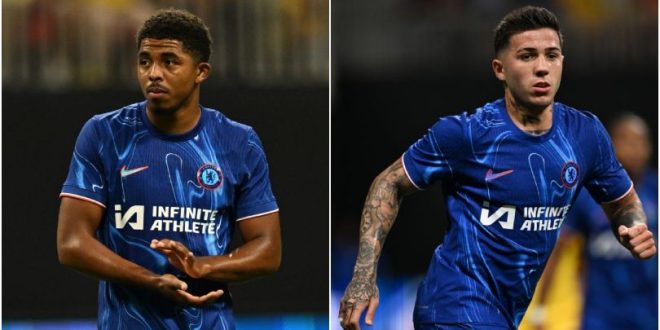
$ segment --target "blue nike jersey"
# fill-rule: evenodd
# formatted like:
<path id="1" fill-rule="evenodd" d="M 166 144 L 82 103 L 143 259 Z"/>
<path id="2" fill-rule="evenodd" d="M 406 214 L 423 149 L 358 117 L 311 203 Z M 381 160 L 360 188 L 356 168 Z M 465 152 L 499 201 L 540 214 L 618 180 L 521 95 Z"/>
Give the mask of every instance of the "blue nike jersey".
<path id="1" fill-rule="evenodd" d="M 635 259 L 628 250 L 623 247 L 612 233 L 609 220 L 600 206 L 591 198 L 587 192 L 583 190 L 578 197 L 566 221 L 567 227 L 585 236 L 585 262 L 586 282 L 582 329 L 616 330 L 621 329 L 658 329 L 658 265 L 657 256 L 649 260 L 640 261 Z M 658 182 L 657 172 L 648 170 L 635 185 L 635 189 L 642 202 L 648 220 L 647 225 L 656 238 L 658 233 Z"/>
<path id="2" fill-rule="evenodd" d="M 584 185 L 600 202 L 611 201 L 623 196 L 632 188 L 632 182 L 616 159 L 607 133 L 596 117 L 588 112 L 581 112 L 559 103 L 553 104 L 553 122 L 550 130 L 541 136 L 530 135 L 517 128 L 507 113 L 504 100 L 500 99 L 468 113 L 440 118 L 424 137 L 411 146 L 402 156 L 405 171 L 412 183 L 422 190 L 436 181 L 441 181 L 448 214 L 449 224 L 443 243 L 435 251 L 426 276 L 419 288 L 414 314 L 415 323 L 469 324 L 474 326 L 516 328 L 525 312 L 546 262 L 557 240 L 560 227 L 580 188 Z"/>
<path id="3" fill-rule="evenodd" d="M 99 205 L 106 209 L 96 237 L 115 253 L 158 274 L 171 273 L 187 282 L 191 293 L 198 295 L 222 288 L 226 291 L 220 300 L 205 308 L 182 307 L 155 292 L 105 281 L 99 281 L 99 329 L 234 329 L 231 298 L 226 283 L 190 278 L 169 264 L 166 257 L 149 246 L 152 239 L 171 239 L 182 242 L 197 256 L 220 255 L 227 254 L 235 223 L 243 219 L 278 211 L 278 207 L 271 190 L 266 159 L 260 140 L 251 128 L 233 121 L 214 110 L 201 107 L 201 116 L 195 128 L 182 135 L 168 135 L 157 131 L 146 116 L 145 101 L 91 118 L 84 126 L 78 137 L 67 178 L 63 186 L 61 196 L 83 199 Z"/>

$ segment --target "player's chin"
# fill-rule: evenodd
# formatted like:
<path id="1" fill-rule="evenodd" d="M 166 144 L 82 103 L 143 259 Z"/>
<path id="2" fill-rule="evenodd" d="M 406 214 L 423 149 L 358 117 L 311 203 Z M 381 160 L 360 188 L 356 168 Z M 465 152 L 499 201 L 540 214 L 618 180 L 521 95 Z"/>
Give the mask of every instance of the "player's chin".
<path id="1" fill-rule="evenodd" d="M 544 109 L 551 105 L 554 101 L 554 94 L 544 94 L 542 95 L 534 94 L 530 96 L 528 100 L 528 104 L 531 108 Z"/>
<path id="2" fill-rule="evenodd" d="M 170 105 L 165 102 L 159 101 L 161 100 L 155 101 L 148 99 L 147 98 L 147 102 L 149 110 L 153 113 L 159 115 L 168 115 L 173 113 L 176 112 L 176 107 Z"/>

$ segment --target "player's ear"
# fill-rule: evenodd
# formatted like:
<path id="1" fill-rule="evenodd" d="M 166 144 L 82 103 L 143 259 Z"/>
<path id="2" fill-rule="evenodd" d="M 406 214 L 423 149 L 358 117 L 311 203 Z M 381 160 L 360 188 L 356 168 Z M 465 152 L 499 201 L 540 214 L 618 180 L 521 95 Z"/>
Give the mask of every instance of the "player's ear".
<path id="1" fill-rule="evenodd" d="M 206 62 L 201 62 L 198 64 L 197 71 L 197 75 L 195 79 L 195 83 L 199 84 L 200 83 L 207 79 L 209 75 L 211 70 L 211 66 L 210 63 Z"/>
<path id="2" fill-rule="evenodd" d="M 504 69 L 502 61 L 496 58 L 492 60 L 492 68 L 496 77 L 501 81 L 505 81 Z"/>

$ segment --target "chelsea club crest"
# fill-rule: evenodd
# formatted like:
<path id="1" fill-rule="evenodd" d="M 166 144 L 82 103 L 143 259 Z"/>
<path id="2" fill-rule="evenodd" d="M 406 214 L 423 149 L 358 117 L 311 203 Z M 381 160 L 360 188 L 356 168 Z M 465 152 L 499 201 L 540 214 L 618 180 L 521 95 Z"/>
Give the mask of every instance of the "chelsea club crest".
<path id="1" fill-rule="evenodd" d="M 204 189 L 209 190 L 214 190 L 221 186 L 223 182 L 223 175 L 221 169 L 217 166 L 213 164 L 204 164 L 198 169 L 197 174 L 197 181 Z"/>
<path id="2" fill-rule="evenodd" d="M 571 188 L 575 186 L 578 181 L 579 177 L 579 167 L 574 161 L 569 161 L 563 165 L 561 172 L 561 177 L 562 183 L 565 188 Z"/>

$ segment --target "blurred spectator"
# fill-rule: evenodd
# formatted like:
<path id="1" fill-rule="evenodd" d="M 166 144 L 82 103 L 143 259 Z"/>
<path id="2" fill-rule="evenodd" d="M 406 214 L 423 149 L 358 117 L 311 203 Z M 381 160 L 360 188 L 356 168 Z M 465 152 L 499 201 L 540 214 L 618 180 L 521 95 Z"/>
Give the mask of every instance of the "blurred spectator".
<path id="1" fill-rule="evenodd" d="M 3 2 L 3 80 L 7 88 L 18 89 L 24 88 L 59 89 L 134 88 L 135 33 L 138 26 L 149 14 L 160 8 L 175 7 L 186 9 L 208 21 L 211 32 L 215 37 L 213 49 L 215 83 L 286 84 L 326 83 L 328 76 L 328 33 L 328 0 L 280 0 L 276 1 L 256 0 L 243 1 L 177 0 L 11 0 Z"/>

